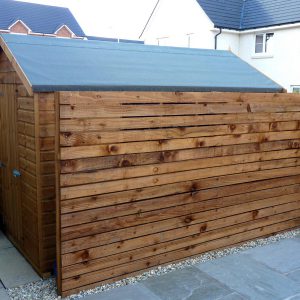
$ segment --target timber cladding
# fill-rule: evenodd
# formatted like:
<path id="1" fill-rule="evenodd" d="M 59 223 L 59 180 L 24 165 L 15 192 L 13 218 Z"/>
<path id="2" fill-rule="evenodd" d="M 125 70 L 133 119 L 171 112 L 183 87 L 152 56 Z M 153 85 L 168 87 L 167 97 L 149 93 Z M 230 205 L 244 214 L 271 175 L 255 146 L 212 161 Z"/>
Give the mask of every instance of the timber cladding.
<path id="1" fill-rule="evenodd" d="M 178 261 L 211 250 L 228 246 L 300 226 L 300 113 L 299 96 L 286 94 L 193 93 L 120 92 L 57 92 L 57 139 L 59 143 L 57 158 L 58 192 L 57 199 L 59 256 L 59 283 L 62 294 L 66 295 L 142 272 L 150 268 Z"/>
<path id="2" fill-rule="evenodd" d="M 4 230 L 6 234 L 22 254 L 26 257 L 41 276 L 46 277 L 52 272 L 56 251 L 55 198 L 55 164 L 54 160 L 55 121 L 54 93 L 30 94 L 19 78 L 12 64 L 4 53 L 0 51 L 0 159 L 4 166 L 0 170 L 0 214 L 5 222 Z M 16 178 L 11 174 L 14 169 L 19 171 L 21 176 Z"/>

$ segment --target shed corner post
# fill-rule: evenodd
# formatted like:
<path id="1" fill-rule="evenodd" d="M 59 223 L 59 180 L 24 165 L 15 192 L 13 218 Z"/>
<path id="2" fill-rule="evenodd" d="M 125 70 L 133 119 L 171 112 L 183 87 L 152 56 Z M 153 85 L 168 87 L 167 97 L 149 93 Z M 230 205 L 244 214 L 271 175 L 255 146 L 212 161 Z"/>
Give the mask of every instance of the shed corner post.
<path id="1" fill-rule="evenodd" d="M 60 95 L 59 91 L 54 93 L 55 103 L 55 172 L 56 194 L 56 262 L 57 284 L 58 294 L 62 296 L 62 275 L 61 268 L 62 270 L 61 253 L 61 210 L 60 187 Z"/>

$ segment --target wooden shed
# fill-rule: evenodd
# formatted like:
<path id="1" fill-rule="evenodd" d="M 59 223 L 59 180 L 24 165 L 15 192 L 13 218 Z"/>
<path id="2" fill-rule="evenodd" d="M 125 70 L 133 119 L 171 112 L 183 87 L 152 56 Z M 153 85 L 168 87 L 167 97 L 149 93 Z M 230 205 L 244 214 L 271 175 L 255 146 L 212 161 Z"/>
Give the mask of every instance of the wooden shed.
<path id="1" fill-rule="evenodd" d="M 300 226 L 300 129 L 300 96 L 283 93 L 282 88 L 231 53 L 222 51 L 161 47 L 2 34 L 0 38 L 0 115 L 1 213 L 6 234 L 43 277 L 51 273 L 56 255 L 58 290 L 64 296 L 105 283 L 131 276 L 160 265 L 172 263 L 204 252 L 229 246 L 294 228 Z"/>

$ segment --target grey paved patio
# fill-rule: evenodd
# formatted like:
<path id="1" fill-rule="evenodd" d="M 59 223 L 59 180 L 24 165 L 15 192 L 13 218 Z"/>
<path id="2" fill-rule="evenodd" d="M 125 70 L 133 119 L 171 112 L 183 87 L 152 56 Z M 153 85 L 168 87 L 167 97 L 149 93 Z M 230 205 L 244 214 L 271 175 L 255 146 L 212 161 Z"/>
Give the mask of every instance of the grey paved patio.
<path id="1" fill-rule="evenodd" d="M 36 281 L 40 279 L 40 278 L 30 265 L 24 258 L 14 247 L 4 235 L 0 230 L 0 300 L 4 300 L 9 299 L 6 289 L 15 287 Z"/>
<path id="2" fill-rule="evenodd" d="M 135 285 L 131 285 L 115 289 L 95 295 L 85 297 L 84 300 L 200 300 L 241 300 L 245 299 L 262 300 L 300 300 L 300 235 L 298 238 L 282 240 L 276 243 L 261 247 L 254 248 L 237 254 L 231 255 L 203 263 L 184 269 L 175 271 L 162 276 L 151 278 Z"/>
<path id="3" fill-rule="evenodd" d="M 83 300 L 211 300 L 241 300 L 245 299 L 264 300 L 300 300 L 300 234 L 297 238 L 284 240 L 261 247 L 256 248 L 203 263 L 197 265 L 143 281 L 135 285 L 131 285 L 115 289 L 95 295 L 87 296 Z M 5 300 L 9 299 L 6 289 L 37 281 L 39 277 L 32 268 L 0 231 L 0 300 Z"/>

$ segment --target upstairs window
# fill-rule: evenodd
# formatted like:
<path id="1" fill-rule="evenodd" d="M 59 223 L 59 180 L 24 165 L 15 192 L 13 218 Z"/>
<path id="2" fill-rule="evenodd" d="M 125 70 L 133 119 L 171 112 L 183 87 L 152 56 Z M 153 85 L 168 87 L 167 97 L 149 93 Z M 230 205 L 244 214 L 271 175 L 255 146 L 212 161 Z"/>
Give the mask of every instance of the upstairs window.
<path id="1" fill-rule="evenodd" d="M 272 39 L 274 35 L 274 33 L 263 33 L 265 34 L 260 34 L 256 35 L 255 42 L 255 52 L 256 54 L 269 53 L 272 51 Z"/>
<path id="2" fill-rule="evenodd" d="M 300 86 L 292 86 L 292 92 L 298 94 L 300 94 Z"/>

